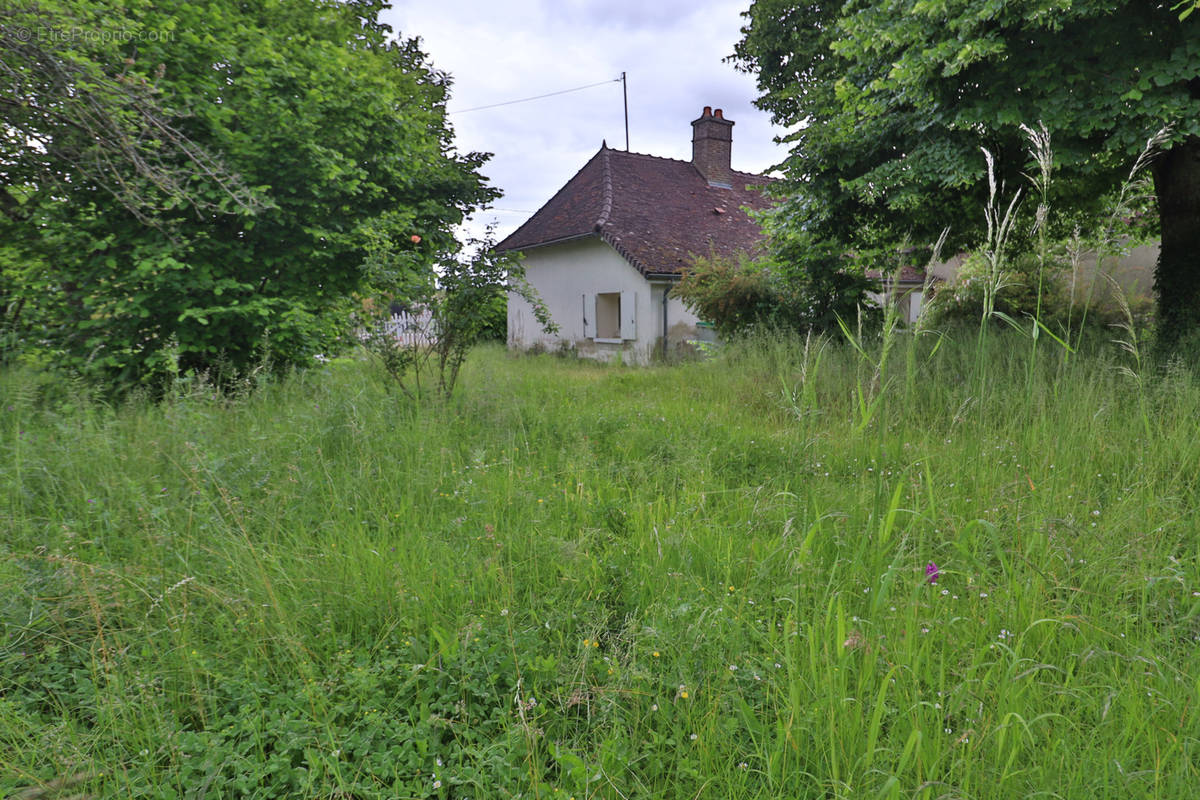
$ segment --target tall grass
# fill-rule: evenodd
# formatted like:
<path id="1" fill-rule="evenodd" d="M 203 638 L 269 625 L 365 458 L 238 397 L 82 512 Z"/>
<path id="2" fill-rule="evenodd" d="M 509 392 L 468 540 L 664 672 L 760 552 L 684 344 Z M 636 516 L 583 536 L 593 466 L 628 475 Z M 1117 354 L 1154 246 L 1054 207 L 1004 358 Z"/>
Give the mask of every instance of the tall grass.
<path id="1" fill-rule="evenodd" d="M 1200 554 L 1197 550 L 1200 388 L 1182 371 L 1130 381 L 1117 368 L 1132 366 L 1115 346 L 1078 354 L 1064 370 L 1065 351 L 1020 347 L 1014 332 L 989 335 L 980 354 L 972 336 L 910 337 L 893 346 L 872 395 L 863 395 L 864 353 L 822 340 L 762 339 L 732 347 L 712 362 L 637 370 L 479 350 L 467 365 L 459 397 L 424 407 L 391 394 L 362 364 L 342 361 L 232 399 L 195 384 L 160 405 L 44 402 L 27 375 L 2 373 L 0 438 L 0 795 L 30 786 L 94 797 L 881 797 L 1188 797 L 1200 783 Z M 885 398 L 867 417 L 861 398 Z"/>

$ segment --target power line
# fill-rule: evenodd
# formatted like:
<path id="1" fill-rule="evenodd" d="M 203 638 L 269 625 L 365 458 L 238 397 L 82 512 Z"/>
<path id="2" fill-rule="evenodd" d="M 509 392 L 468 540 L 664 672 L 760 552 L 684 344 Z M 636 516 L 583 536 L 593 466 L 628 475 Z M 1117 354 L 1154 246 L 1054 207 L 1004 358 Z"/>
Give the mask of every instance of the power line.
<path id="1" fill-rule="evenodd" d="M 591 84 L 535 96 L 465 109 L 448 112 L 448 115 L 465 113 L 532 101 L 606 85 L 610 83 L 619 82 L 623 80 L 623 76 L 617 78 Z"/>

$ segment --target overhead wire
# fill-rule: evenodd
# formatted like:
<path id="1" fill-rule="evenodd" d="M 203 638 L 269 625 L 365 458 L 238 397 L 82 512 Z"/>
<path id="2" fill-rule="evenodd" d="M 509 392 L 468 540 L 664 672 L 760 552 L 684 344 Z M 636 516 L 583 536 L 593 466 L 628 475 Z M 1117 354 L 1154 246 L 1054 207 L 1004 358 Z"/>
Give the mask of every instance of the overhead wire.
<path id="1" fill-rule="evenodd" d="M 450 115 L 454 115 L 532 101 L 569 93 L 580 91 L 622 81 L 622 76 L 618 78 L 535 96 L 475 107 L 446 112 Z"/>

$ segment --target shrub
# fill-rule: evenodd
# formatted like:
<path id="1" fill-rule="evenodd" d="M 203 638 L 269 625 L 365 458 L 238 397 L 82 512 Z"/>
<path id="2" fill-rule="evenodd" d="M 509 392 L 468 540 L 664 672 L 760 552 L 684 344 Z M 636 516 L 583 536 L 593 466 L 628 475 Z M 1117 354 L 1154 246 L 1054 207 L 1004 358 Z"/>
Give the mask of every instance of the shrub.
<path id="1" fill-rule="evenodd" d="M 1026 253 L 1011 259 L 1001 278 L 994 309 L 1014 319 L 1036 316 L 1049 327 L 1065 327 L 1071 310 L 1070 267 L 1062 258 L 1050 258 L 1041 269 L 1036 254 Z M 978 323 L 983 312 L 985 288 L 989 277 L 989 265 L 984 256 L 973 252 L 965 259 L 954 278 L 937 289 L 929 310 L 931 323 L 936 324 L 961 322 Z"/>
<path id="2" fill-rule="evenodd" d="M 833 253 L 799 237 L 784 234 L 770 240 L 771 255 L 756 258 L 742 252 L 731 258 L 714 255 L 696 258 L 672 292 L 703 319 L 712 323 L 718 334 L 725 339 L 759 330 L 832 332 L 838 330 L 838 320 L 860 320 L 874 328 L 879 319 L 878 308 L 867 296 L 878 283 L 866 277 L 862 262 L 847 255 Z"/>
<path id="3" fill-rule="evenodd" d="M 469 240 L 470 252 L 442 252 L 436 283 L 411 266 L 409 256 L 386 237 L 375 238 L 364 266 L 375 294 L 363 299 L 361 321 L 365 347 L 404 394 L 414 398 L 422 393 L 422 377 L 435 378 L 436 393 L 447 398 L 454 390 L 461 367 L 471 349 L 480 342 L 495 338 L 497 327 L 503 324 L 508 293 L 517 294 L 530 302 L 540 326 L 549 333 L 555 329 L 545 305 L 525 279 L 523 267 L 516 255 L 496 253 L 491 229 L 483 240 Z M 414 342 L 400 343 L 385 323 L 393 305 L 428 310 L 428 320 Z"/>
<path id="4" fill-rule="evenodd" d="M 744 252 L 732 258 L 719 256 L 714 254 L 696 259 L 673 290 L 673 294 L 680 299 L 701 318 L 712 323 L 718 334 L 725 339 L 755 328 L 779 325 L 788 319 L 788 302 L 763 263 L 751 260 Z"/>

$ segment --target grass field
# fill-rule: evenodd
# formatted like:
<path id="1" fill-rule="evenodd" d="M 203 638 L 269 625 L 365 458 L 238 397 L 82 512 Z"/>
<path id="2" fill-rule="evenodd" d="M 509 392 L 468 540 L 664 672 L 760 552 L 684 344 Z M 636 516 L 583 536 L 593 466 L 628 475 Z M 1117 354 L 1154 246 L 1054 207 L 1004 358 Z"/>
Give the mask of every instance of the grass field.
<path id="1" fill-rule="evenodd" d="M 344 361 L 233 397 L 184 383 L 164 403 L 108 407 L 58 389 L 49 400 L 27 374 L 0 374 L 0 796 L 48 785 L 46 796 L 185 798 L 1191 798 L 1200 788 L 1200 386 L 1180 368 L 1146 374 L 1112 344 L 1073 359 L 1015 336 L 960 342 L 902 337 L 882 370 L 846 346 L 764 340 L 704 362 L 636 370 L 484 349 L 473 355 L 452 402 L 419 406 L 394 394 L 367 364 Z"/>

